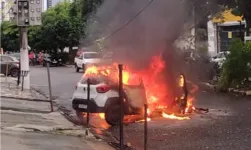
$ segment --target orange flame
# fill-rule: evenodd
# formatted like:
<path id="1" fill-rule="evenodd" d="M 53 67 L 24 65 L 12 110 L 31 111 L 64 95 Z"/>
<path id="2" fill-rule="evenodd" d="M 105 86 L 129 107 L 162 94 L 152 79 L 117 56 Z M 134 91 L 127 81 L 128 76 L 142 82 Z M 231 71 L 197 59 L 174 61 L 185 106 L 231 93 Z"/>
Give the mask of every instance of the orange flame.
<path id="1" fill-rule="evenodd" d="M 170 115 L 163 112 L 162 115 L 164 118 L 172 119 L 181 120 L 186 120 L 191 118 L 188 117 L 182 117 L 176 116 L 173 114 Z"/>
<path id="2" fill-rule="evenodd" d="M 158 56 L 153 56 L 152 59 L 151 63 L 147 69 L 141 70 L 137 70 L 133 72 L 128 66 L 126 66 L 127 70 L 123 70 L 123 84 L 134 84 L 140 81 L 136 80 L 137 79 L 142 78 L 145 87 L 147 100 L 148 104 L 148 116 L 152 112 L 157 109 L 162 109 L 162 110 L 166 109 L 167 108 L 167 104 L 166 102 L 170 96 L 168 92 L 169 91 L 167 83 L 165 81 L 165 77 L 162 73 L 165 68 L 165 64 L 160 55 Z M 109 66 L 98 66 L 100 67 L 92 66 L 87 68 L 85 73 L 84 76 L 98 75 L 98 74 L 106 76 L 107 76 L 118 83 L 118 78 L 119 76 L 117 66 L 119 66 L 115 63 Z M 189 117 L 180 117 L 176 116 L 173 114 L 169 115 L 167 114 L 163 111 L 162 116 L 166 118 L 182 120 L 189 119 Z M 193 98 L 189 98 L 191 99 L 188 99 L 187 107 L 185 113 L 190 112 L 188 111 L 192 109 L 192 104 Z M 180 76 L 179 86 L 184 86 L 184 77 Z M 106 117 L 102 113 L 98 115 L 103 119 Z M 196 86 L 195 85 L 193 93 L 197 90 L 198 90 Z M 150 118 L 147 120 L 150 121 Z"/>
<path id="3" fill-rule="evenodd" d="M 103 113 L 99 113 L 99 115 L 101 119 L 105 119 L 105 114 Z"/>

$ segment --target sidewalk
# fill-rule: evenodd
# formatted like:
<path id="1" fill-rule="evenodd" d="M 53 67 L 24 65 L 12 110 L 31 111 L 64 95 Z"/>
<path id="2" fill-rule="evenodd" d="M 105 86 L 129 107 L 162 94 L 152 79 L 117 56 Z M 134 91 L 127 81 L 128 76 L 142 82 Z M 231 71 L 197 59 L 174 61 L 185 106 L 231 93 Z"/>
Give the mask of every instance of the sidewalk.
<path id="1" fill-rule="evenodd" d="M 1 98 L 1 140 L 2 142 L 1 149 L 8 150 L 18 149 L 21 150 L 39 150 L 50 149 L 59 150 L 64 149 L 68 150 L 74 149 L 97 150 L 101 149 L 106 150 L 111 150 L 112 148 L 105 143 L 96 139 L 90 132 L 88 136 L 85 136 L 85 128 L 80 126 L 76 126 L 69 122 L 58 112 L 49 112 L 50 104 L 47 102 L 30 101 L 13 99 L 7 98 Z"/>
<path id="2" fill-rule="evenodd" d="M 1 97 L 6 98 L 14 98 L 27 100 L 40 101 L 49 101 L 46 97 L 39 93 L 35 90 L 31 88 L 30 90 L 25 90 L 21 91 L 21 86 L 17 86 L 17 80 L 16 78 L 12 78 L 10 77 L 6 78 L 1 76 L 0 78 L 1 80 Z"/>
<path id="3" fill-rule="evenodd" d="M 85 135 L 86 129 L 81 126 L 77 126 L 71 123 L 54 108 L 55 112 L 50 112 L 50 104 L 48 100 L 42 95 L 32 90 L 25 91 L 21 93 L 19 88 L 15 87 L 11 79 L 7 79 L 10 81 L 7 83 L 3 83 L 1 79 L 1 101 L 0 99 L 1 107 L 1 147 L 0 149 L 9 150 L 17 149 L 20 150 L 43 150 L 47 149 L 60 150 L 64 149 L 65 150 L 79 149 L 92 150 L 110 150 L 114 149 L 106 143 L 96 139 L 93 135 L 89 132 L 88 136 Z"/>

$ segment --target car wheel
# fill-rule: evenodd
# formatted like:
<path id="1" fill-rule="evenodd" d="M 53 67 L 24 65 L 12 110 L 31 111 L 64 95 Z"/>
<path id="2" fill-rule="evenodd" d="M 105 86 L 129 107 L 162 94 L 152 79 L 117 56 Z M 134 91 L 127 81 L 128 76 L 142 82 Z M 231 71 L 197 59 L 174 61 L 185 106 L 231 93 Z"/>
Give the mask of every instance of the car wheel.
<path id="1" fill-rule="evenodd" d="M 18 71 L 20 71 L 16 68 L 15 68 L 11 70 L 10 73 L 11 77 L 17 77 L 18 75 Z"/>
<path id="2" fill-rule="evenodd" d="M 84 74 L 85 72 L 85 64 L 82 64 L 82 68 Z"/>
<path id="3" fill-rule="evenodd" d="M 108 124 L 112 126 L 114 126 L 120 124 L 120 105 L 116 104 L 118 105 L 112 105 L 106 109 L 105 114 L 105 119 Z M 124 118 L 124 114 L 122 114 L 122 118 Z"/>
<path id="4" fill-rule="evenodd" d="M 81 124 L 82 124 L 84 120 L 83 113 L 80 111 L 76 111 L 76 115 L 78 118 Z"/>
<path id="5" fill-rule="evenodd" d="M 80 68 L 76 66 L 76 72 L 80 72 L 79 71 Z"/>

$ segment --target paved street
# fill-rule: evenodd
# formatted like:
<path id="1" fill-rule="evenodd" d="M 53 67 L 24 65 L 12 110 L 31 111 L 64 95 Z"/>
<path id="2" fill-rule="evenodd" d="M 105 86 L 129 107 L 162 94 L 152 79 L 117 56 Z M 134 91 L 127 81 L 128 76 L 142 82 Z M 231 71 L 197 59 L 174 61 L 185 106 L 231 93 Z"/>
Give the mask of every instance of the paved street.
<path id="1" fill-rule="evenodd" d="M 225 95 L 215 93 L 211 91 L 204 92 L 200 91 L 196 97 L 196 106 L 200 106 L 205 108 L 209 108 L 209 114 L 192 114 L 190 120 L 179 121 L 177 120 L 171 120 L 160 118 L 155 119 L 149 122 L 148 135 L 148 147 L 152 150 L 162 150 L 171 149 L 176 150 L 180 149 L 193 150 L 202 150 L 206 149 L 215 150 L 223 150 L 221 149 L 234 150 L 238 149 L 245 150 L 249 150 L 251 146 L 251 122 L 250 118 L 251 110 L 251 98 L 241 98 Z M 125 139 L 138 149 L 143 149 L 143 133 L 144 123 L 137 123 L 125 127 L 124 129 Z M 119 138 L 119 129 L 115 127 L 108 130 L 111 132 Z"/>
<path id="2" fill-rule="evenodd" d="M 52 91 L 52 95 L 58 97 L 59 103 L 69 108 L 70 106 L 71 108 L 70 103 L 69 99 L 70 99 L 73 93 L 76 83 L 80 80 L 82 73 L 77 73 L 75 72 L 75 68 L 69 67 L 51 67 L 50 70 L 51 79 Z M 47 68 L 45 67 L 37 66 L 31 68 L 31 85 L 34 87 L 47 95 L 49 95 L 48 81 L 47 74 Z"/>
<path id="3" fill-rule="evenodd" d="M 173 149 L 189 149 L 193 150 L 202 149 L 239 149 L 246 150 L 250 149 L 251 143 L 249 142 L 251 139 L 251 122 L 250 118 L 251 110 L 251 101 L 250 97 L 238 97 L 231 95 L 215 93 L 213 90 L 200 86 L 198 91 L 195 96 L 196 98 L 195 105 L 198 107 L 209 108 L 209 113 L 205 114 L 192 114 L 190 120 L 185 120 L 183 121 L 160 118 L 156 118 L 149 122 L 149 133 L 148 138 L 149 144 L 149 149 L 155 150 L 156 149 L 160 150 Z M 53 95 L 58 97 L 60 104 L 65 105 L 70 109 L 70 101 L 68 101 L 72 94 L 75 84 L 81 78 L 81 73 L 75 73 L 74 68 L 60 67 L 58 68 L 51 68 L 51 77 L 52 81 Z M 136 149 L 143 149 L 143 131 L 144 123 L 134 123 L 124 127 L 125 133 L 125 141 L 131 143 Z M 46 68 L 32 68 L 31 83 L 38 88 L 48 94 Z M 119 132 L 118 127 L 111 127 L 98 117 L 92 117 L 91 124 L 101 129 L 104 129 L 108 132 L 113 133 L 111 134 L 119 139 Z"/>

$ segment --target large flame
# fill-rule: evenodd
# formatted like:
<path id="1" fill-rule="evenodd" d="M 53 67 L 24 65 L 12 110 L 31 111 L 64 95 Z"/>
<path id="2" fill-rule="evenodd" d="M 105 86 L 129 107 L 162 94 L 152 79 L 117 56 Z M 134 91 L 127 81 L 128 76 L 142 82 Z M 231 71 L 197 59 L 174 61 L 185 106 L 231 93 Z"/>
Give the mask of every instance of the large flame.
<path id="1" fill-rule="evenodd" d="M 164 109 L 168 108 L 167 105 L 168 98 L 171 99 L 171 98 L 168 92 L 168 86 L 166 82 L 165 81 L 165 77 L 163 73 L 162 73 L 165 68 L 165 64 L 160 55 L 158 56 L 153 56 L 152 59 L 151 63 L 147 69 L 141 70 L 130 70 L 129 66 L 124 67 L 127 69 L 123 69 L 123 84 L 136 84 L 136 82 L 140 82 L 138 80 L 140 77 L 143 81 L 145 87 L 147 100 L 148 104 L 148 115 L 150 115 L 153 111 L 157 109 L 159 110 L 163 110 L 162 116 L 165 118 L 175 119 L 182 120 L 189 119 L 189 117 L 178 117 L 173 114 L 168 114 L 164 112 Z M 106 76 L 108 76 L 115 81 L 118 81 L 118 76 L 119 78 L 117 67 L 118 65 L 115 63 L 109 66 L 92 66 L 88 68 L 87 69 L 84 75 L 84 76 L 88 76 L 100 74 Z M 193 98 L 189 98 L 187 103 L 187 107 L 185 111 L 188 112 L 192 109 L 192 104 Z M 180 86 L 184 86 L 184 78 L 181 76 L 179 84 Z M 100 114 L 100 118 L 104 118 L 104 114 Z M 147 120 L 150 121 L 150 118 Z"/>

